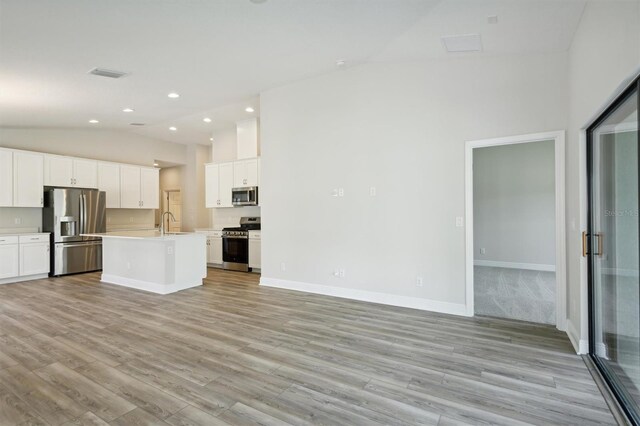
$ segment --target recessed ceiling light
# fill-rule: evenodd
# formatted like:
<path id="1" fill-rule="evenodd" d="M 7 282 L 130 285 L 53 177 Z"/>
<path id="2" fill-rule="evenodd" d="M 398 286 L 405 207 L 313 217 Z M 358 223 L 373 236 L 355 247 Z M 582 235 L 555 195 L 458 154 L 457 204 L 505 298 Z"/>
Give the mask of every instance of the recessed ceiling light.
<path id="1" fill-rule="evenodd" d="M 168 128 L 170 129 L 169 130 L 173 131 L 177 131 L 177 128 L 173 126 L 172 126 Z"/>
<path id="2" fill-rule="evenodd" d="M 126 112 L 134 112 L 134 109 L 130 108 L 125 108 L 121 111 Z"/>
<path id="3" fill-rule="evenodd" d="M 211 141 L 212 141 L 215 139 L 212 137 L 208 139 Z"/>
<path id="4" fill-rule="evenodd" d="M 498 16 L 496 15 L 491 15 L 487 17 L 487 22 L 490 24 L 497 24 L 498 22 Z"/>
<path id="5" fill-rule="evenodd" d="M 152 164 L 156 167 L 157 167 L 160 165 L 156 162 L 155 162 Z"/>
<path id="6" fill-rule="evenodd" d="M 170 98 L 175 99 L 180 97 L 180 95 L 179 94 L 175 92 L 172 92 L 167 95 Z"/>
<path id="7" fill-rule="evenodd" d="M 204 120 L 203 121 L 206 123 L 211 123 L 212 119 L 211 121 L 211 118 L 206 117 L 202 119 Z"/>
<path id="8" fill-rule="evenodd" d="M 90 122 L 88 123 L 95 124 L 99 123 L 99 121 L 95 119 L 92 119 L 88 121 Z"/>
<path id="9" fill-rule="evenodd" d="M 254 108 L 250 107 L 246 107 L 248 108 L 245 108 L 245 111 L 249 113 L 251 113 L 255 111 Z"/>
<path id="10" fill-rule="evenodd" d="M 345 67 L 346 63 L 346 61 L 342 59 L 338 60 L 335 62 L 336 67 L 340 68 Z"/>

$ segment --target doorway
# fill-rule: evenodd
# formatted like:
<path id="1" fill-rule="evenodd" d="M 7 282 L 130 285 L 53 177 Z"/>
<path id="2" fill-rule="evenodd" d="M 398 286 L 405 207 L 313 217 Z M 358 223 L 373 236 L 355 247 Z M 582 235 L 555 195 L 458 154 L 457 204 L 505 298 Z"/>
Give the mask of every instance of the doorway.
<path id="1" fill-rule="evenodd" d="M 465 188 L 466 234 L 466 299 L 467 315 L 486 315 L 554 324 L 560 331 L 566 327 L 566 275 L 564 192 L 564 132 L 560 131 L 466 142 Z M 536 182 L 536 167 L 523 165 L 532 157 L 549 158 L 547 182 Z M 480 166 L 486 169 L 481 174 L 477 173 Z"/>
<path id="2" fill-rule="evenodd" d="M 163 198 L 163 212 L 171 212 L 175 218 L 175 221 L 170 219 L 169 215 L 166 216 L 164 226 L 169 232 L 181 232 L 181 217 L 182 209 L 181 190 L 165 190 Z"/>
<path id="3" fill-rule="evenodd" d="M 589 351 L 590 357 L 630 418 L 640 424 L 640 245 L 638 204 L 639 200 L 639 124 L 640 80 L 636 80 L 587 130 L 587 187 L 588 191 L 587 230 L 583 235 L 583 255 L 587 257 L 589 292 Z"/>

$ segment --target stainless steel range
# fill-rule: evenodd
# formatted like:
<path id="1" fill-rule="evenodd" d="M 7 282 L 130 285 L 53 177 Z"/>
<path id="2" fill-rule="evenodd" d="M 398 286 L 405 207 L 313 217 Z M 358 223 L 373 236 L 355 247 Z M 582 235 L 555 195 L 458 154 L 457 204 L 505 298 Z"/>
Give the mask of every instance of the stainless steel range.
<path id="1" fill-rule="evenodd" d="M 223 269 L 248 272 L 249 270 L 248 262 L 249 254 L 249 230 L 259 230 L 261 225 L 260 217 L 242 217 L 240 221 L 240 227 L 223 228 L 222 232 L 223 252 Z"/>

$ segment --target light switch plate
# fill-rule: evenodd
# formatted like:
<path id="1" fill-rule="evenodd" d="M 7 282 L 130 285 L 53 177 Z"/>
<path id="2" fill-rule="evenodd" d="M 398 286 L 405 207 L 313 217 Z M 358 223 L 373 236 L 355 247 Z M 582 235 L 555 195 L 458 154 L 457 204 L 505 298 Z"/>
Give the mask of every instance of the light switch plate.
<path id="1" fill-rule="evenodd" d="M 463 227 L 464 225 L 464 218 L 462 217 L 456 217 L 456 227 Z"/>

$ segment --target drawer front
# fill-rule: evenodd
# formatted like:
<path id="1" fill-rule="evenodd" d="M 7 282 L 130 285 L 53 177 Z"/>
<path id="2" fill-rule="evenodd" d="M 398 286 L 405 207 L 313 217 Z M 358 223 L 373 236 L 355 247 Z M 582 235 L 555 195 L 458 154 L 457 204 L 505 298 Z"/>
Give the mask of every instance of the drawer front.
<path id="1" fill-rule="evenodd" d="M 19 240 L 19 237 L 17 236 L 0 236 L 0 245 L 11 244 L 18 244 Z"/>
<path id="2" fill-rule="evenodd" d="M 23 235 L 19 236 L 19 241 L 21 244 L 30 243 L 45 242 L 49 242 L 49 234 L 34 234 L 32 235 Z"/>

